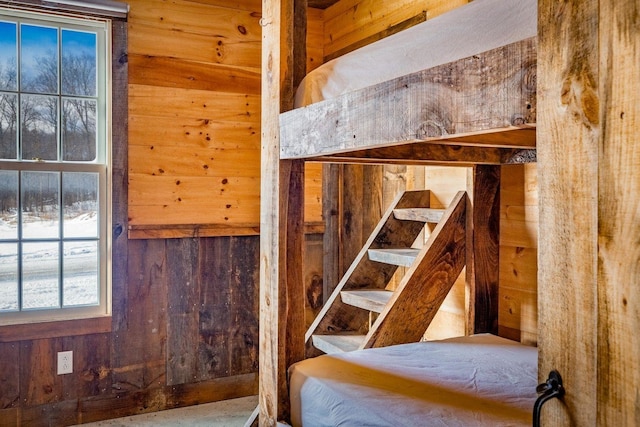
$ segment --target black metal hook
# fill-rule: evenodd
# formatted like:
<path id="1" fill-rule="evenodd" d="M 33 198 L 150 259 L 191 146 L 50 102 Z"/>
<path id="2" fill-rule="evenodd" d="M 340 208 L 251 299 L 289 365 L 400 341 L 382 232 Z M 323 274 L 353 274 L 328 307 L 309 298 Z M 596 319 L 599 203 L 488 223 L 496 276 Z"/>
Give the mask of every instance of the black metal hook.
<path id="1" fill-rule="evenodd" d="M 536 388 L 536 392 L 540 395 L 535 402 L 533 412 L 533 427 L 540 427 L 541 408 L 544 403 L 553 398 L 561 398 L 565 393 L 560 374 L 556 370 L 552 370 L 549 374 L 549 376 L 545 383 L 539 384 Z"/>

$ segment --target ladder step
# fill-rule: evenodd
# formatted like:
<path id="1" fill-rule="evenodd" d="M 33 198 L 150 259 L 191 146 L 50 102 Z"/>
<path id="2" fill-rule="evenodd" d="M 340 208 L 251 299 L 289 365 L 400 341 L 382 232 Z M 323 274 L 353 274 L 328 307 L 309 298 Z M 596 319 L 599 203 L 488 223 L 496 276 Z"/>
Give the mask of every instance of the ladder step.
<path id="1" fill-rule="evenodd" d="M 424 208 L 407 208 L 405 209 L 393 209 L 394 217 L 399 220 L 404 220 L 421 221 L 427 223 L 438 223 L 442 218 L 446 209 Z"/>
<path id="2" fill-rule="evenodd" d="M 400 249 L 368 249 L 369 260 L 376 261 L 394 265 L 410 267 L 420 252 L 420 249 L 408 248 L 404 248 Z"/>
<path id="3" fill-rule="evenodd" d="M 357 350 L 364 341 L 365 337 L 364 335 L 313 335 L 312 338 L 313 345 L 318 349 L 328 354 L 347 352 Z"/>
<path id="4" fill-rule="evenodd" d="M 342 291 L 341 296 L 343 303 L 378 313 L 381 313 L 393 294 L 393 292 L 384 290 L 355 290 L 353 291 Z"/>

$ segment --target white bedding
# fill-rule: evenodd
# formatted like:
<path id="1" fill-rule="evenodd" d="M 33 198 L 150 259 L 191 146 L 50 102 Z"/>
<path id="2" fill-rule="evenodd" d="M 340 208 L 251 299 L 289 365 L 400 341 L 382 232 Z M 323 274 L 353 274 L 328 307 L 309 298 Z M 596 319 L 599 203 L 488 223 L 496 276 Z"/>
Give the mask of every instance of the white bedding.
<path id="1" fill-rule="evenodd" d="M 470 3 L 335 59 L 324 64 L 307 75 L 296 92 L 295 106 L 299 107 L 419 71 L 467 57 L 535 36 L 537 35 L 537 0 L 475 0 Z"/>
<path id="2" fill-rule="evenodd" d="M 531 426 L 532 409 L 536 398 L 537 370 L 537 349 L 488 334 L 482 334 L 439 341 L 423 342 L 323 356 L 305 360 L 291 366 L 289 373 L 292 420 L 294 426 L 320 427 L 325 426 L 484 426 Z"/>

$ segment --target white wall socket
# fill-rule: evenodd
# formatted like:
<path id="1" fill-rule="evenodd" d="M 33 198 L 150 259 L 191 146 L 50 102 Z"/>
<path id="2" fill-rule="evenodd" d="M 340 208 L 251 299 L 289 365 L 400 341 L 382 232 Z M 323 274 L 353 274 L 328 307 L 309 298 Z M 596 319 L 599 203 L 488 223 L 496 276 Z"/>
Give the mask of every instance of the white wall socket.
<path id="1" fill-rule="evenodd" d="M 73 351 L 65 351 L 57 353 L 58 360 L 57 367 L 57 375 L 69 374 L 73 372 Z"/>

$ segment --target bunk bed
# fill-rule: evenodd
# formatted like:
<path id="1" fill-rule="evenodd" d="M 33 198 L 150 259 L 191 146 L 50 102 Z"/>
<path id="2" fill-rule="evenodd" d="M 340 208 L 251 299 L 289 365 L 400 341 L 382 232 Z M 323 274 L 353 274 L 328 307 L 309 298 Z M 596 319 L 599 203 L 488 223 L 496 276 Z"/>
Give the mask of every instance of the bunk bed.
<path id="1" fill-rule="evenodd" d="M 452 381 L 483 383 L 496 372 L 488 371 L 487 348 L 498 358 L 521 352 L 527 355 L 504 363 L 505 371 L 521 373 L 506 380 L 516 388 L 515 407 L 503 406 L 504 395 L 495 394 L 490 400 L 497 407 L 505 407 L 505 425 L 529 424 L 535 393 L 537 352 L 533 349 L 495 337 L 438 343 L 409 344 L 401 349 L 369 349 L 339 356 L 327 355 L 293 364 L 304 357 L 304 333 L 294 320 L 300 313 L 293 284 L 299 267 L 294 254 L 300 247 L 302 230 L 299 209 L 301 194 L 299 164 L 307 161 L 390 164 L 497 166 L 508 163 L 535 161 L 537 0 L 476 0 L 453 11 L 331 61 L 304 79 L 296 95 L 296 108 L 278 114 L 279 129 L 263 131 L 263 223 L 262 270 L 261 285 L 261 356 L 260 416 L 270 420 L 289 415 L 288 393 L 284 391 L 286 368 L 291 367 L 291 415 L 296 426 L 309 417 L 313 426 L 321 415 L 333 414 L 346 392 L 335 390 L 336 379 L 344 385 L 348 393 L 381 389 L 375 380 L 368 386 L 346 373 L 345 366 L 355 366 L 356 378 L 364 371 L 382 371 L 385 376 L 396 375 L 374 361 L 379 356 L 384 360 L 386 351 L 426 351 L 430 356 L 439 352 L 440 346 L 465 345 L 465 354 L 482 353 L 484 362 L 471 359 L 461 371 L 469 375 Z M 489 193 L 476 186 L 470 196 L 475 210 L 469 221 L 473 251 L 484 251 L 482 224 L 476 223 L 478 210 L 491 211 L 496 206 L 481 200 Z M 365 404 L 359 399 L 349 400 L 352 415 L 371 416 L 370 425 L 398 425 L 391 422 L 372 421 L 395 404 L 383 404 L 377 399 Z M 265 46 L 267 92 L 274 100 L 285 91 L 272 79 L 274 50 L 274 46 Z M 480 417 L 486 425 L 501 425 L 493 418 L 484 418 L 488 401 L 477 395 L 471 399 L 481 399 L 483 408 L 463 414 L 460 423 L 454 417 L 441 425 L 468 425 L 468 417 Z M 470 317 L 473 324 L 482 314 L 482 301 L 494 290 L 476 282 L 478 294 Z M 273 107 L 263 98 L 263 126 L 275 117 Z M 407 425 L 437 425 L 417 421 L 426 413 L 413 408 L 395 414 L 421 414 Z M 446 405 L 427 405 L 426 412 L 450 412 Z M 382 64 L 391 64 L 375 77 L 370 71 Z M 490 267 L 479 263 L 473 268 L 479 276 Z M 281 40 L 281 34 L 275 30 L 273 39 Z M 401 383 L 390 388 L 402 390 Z M 384 393 L 376 398 L 390 399 Z M 327 399 L 317 398 L 327 392 Z"/>
<path id="2" fill-rule="evenodd" d="M 499 164 L 517 161 L 523 150 L 535 149 L 537 1 L 526 0 L 516 3 L 503 0 L 479 0 L 325 63 L 304 78 L 295 94 L 295 109 L 280 115 L 280 159 L 304 159 L 318 161 L 430 164 Z"/>
<path id="3" fill-rule="evenodd" d="M 292 424 L 320 427 L 365 425 L 370 426 L 490 426 L 531 426 L 531 411 L 536 399 L 537 369 L 537 352 L 535 348 L 489 334 L 480 334 L 438 341 L 413 343 L 316 357 L 296 363 L 290 369 Z"/>

